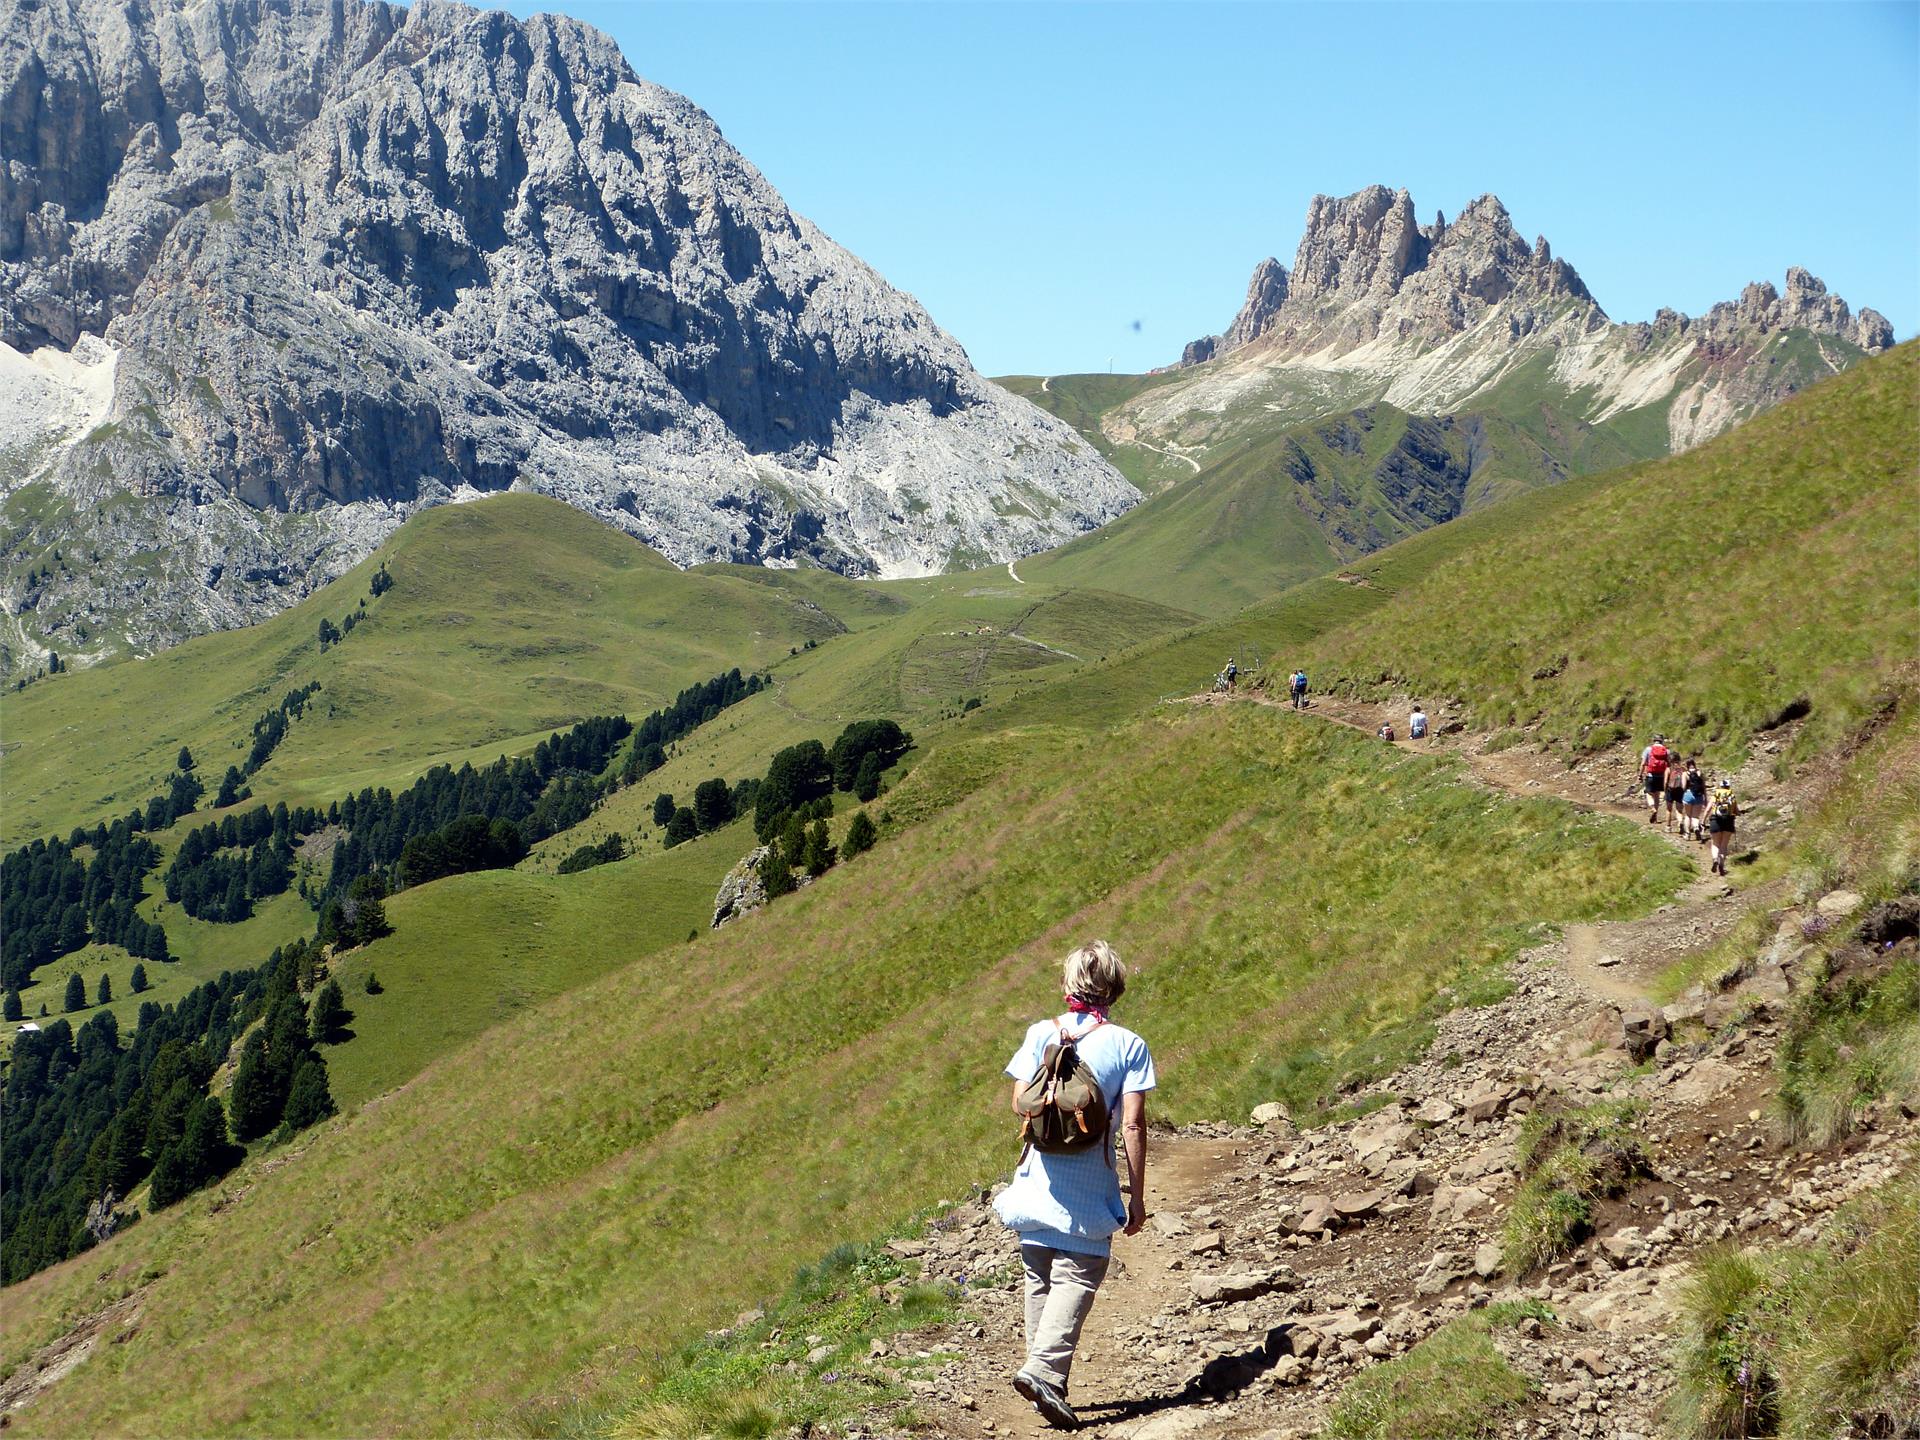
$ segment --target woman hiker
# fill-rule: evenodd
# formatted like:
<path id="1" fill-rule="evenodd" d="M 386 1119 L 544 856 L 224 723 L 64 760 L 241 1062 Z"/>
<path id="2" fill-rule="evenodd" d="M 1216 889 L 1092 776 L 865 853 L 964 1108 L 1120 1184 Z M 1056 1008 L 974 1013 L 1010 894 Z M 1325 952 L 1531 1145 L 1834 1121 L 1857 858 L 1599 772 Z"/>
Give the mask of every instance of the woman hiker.
<path id="1" fill-rule="evenodd" d="M 1707 827 L 1711 860 L 1710 871 L 1725 877 L 1728 857 L 1736 828 L 1736 819 L 1739 810 L 1731 783 L 1723 780 L 1716 790 L 1707 815 Z"/>
<path id="2" fill-rule="evenodd" d="M 1705 842 L 1704 822 L 1708 795 L 1707 782 L 1695 756 L 1688 759 L 1683 777 L 1683 809 L 1682 838 Z"/>
<path id="3" fill-rule="evenodd" d="M 1098 1087 L 1111 1124 L 1119 1124 L 1126 1158 L 1128 1195 L 1124 1206 L 1110 1127 L 1096 1142 L 1072 1151 L 1047 1153 L 1028 1144 L 1009 1187 L 994 1202 L 1002 1221 L 1018 1234 L 1025 1279 L 1026 1360 L 1013 1377 L 1013 1386 L 1053 1427 L 1071 1428 L 1079 1422 L 1067 1399 L 1070 1371 L 1081 1330 L 1109 1264 L 1110 1238 L 1116 1231 L 1136 1235 L 1145 1223 L 1144 1193 L 1146 1162 L 1145 1094 L 1156 1085 L 1152 1057 L 1141 1037 L 1108 1018 L 1126 988 L 1125 966 L 1109 944 L 1099 939 L 1068 954 L 1064 964 L 1065 1015 L 1033 1024 L 1005 1071 L 1012 1078 L 1015 1112 L 1022 1111 L 1022 1093 L 1048 1060 L 1049 1048 L 1069 1040 Z"/>
<path id="4" fill-rule="evenodd" d="M 1664 776 L 1664 792 L 1667 826 L 1669 832 L 1673 831 L 1680 819 L 1684 793 L 1684 774 L 1676 756 L 1671 758 Z"/>

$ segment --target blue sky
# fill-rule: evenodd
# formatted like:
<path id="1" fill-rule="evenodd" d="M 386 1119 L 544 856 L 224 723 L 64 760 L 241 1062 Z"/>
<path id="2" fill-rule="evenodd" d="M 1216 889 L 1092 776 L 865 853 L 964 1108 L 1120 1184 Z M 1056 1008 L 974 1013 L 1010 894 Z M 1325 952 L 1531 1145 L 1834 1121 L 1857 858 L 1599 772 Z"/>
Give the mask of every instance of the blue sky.
<path id="1" fill-rule="evenodd" d="M 1378 183 L 1409 188 L 1423 220 L 1492 190 L 1528 239 L 1543 233 L 1615 319 L 1647 319 L 1663 304 L 1693 313 L 1801 263 L 1854 305 L 1879 308 L 1905 339 L 1920 319 L 1920 3 L 1780 5 L 994 4 L 694 4 L 564 0 L 556 7 L 513 1 L 517 13 L 557 7 L 612 33 L 639 74 L 691 96 L 800 211 L 923 302 L 988 374 L 1144 368 L 1174 360 L 1187 339 L 1225 327 L 1258 260 L 1272 253 L 1290 266 L 1309 197 Z"/>

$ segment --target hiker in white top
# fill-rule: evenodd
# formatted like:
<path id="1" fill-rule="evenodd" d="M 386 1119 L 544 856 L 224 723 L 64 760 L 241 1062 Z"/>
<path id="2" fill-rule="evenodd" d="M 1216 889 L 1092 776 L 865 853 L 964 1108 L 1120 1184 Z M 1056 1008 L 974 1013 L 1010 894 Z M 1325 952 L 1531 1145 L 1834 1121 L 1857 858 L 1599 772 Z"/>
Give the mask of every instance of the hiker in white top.
<path id="1" fill-rule="evenodd" d="M 1429 720 L 1423 708 L 1416 702 L 1411 714 L 1409 722 L 1409 737 L 1414 740 L 1424 739 L 1428 732 Z"/>
<path id="2" fill-rule="evenodd" d="M 1014 1388 L 1055 1427 L 1072 1428 L 1078 1420 L 1066 1399 L 1071 1366 L 1083 1323 L 1108 1266 L 1112 1233 L 1136 1234 L 1145 1223 L 1144 1192 L 1146 1165 L 1145 1094 L 1157 1084 L 1152 1059 L 1144 1039 L 1108 1019 L 1108 1010 L 1123 994 L 1126 982 L 1123 961 L 1104 940 L 1073 950 L 1064 963 L 1065 1015 L 1033 1024 L 1005 1070 L 1013 1080 L 1014 1110 L 1029 1117 L 1022 1126 L 1023 1152 L 1013 1180 L 994 1203 L 1002 1221 L 1019 1235 L 1025 1281 L 1027 1358 L 1013 1379 Z M 1048 1120 L 1085 1128 L 1084 1109 L 1070 1119 L 1038 1112 L 1059 1087 L 1033 1084 L 1049 1061 L 1083 1092 L 1088 1079 L 1098 1088 L 1092 1110 L 1106 1122 L 1096 1135 L 1051 1141 Z M 1112 1127 L 1117 1124 L 1123 1140 L 1128 1180 L 1125 1204 L 1114 1160 Z M 1074 1053 L 1063 1057 L 1058 1048 L 1068 1042 Z"/>

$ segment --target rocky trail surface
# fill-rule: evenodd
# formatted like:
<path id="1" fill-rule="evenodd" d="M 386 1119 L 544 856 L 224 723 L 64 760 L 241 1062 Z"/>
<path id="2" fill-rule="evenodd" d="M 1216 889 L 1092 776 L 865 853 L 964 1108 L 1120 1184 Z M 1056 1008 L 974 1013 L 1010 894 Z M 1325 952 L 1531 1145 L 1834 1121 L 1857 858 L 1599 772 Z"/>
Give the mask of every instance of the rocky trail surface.
<path id="1" fill-rule="evenodd" d="M 1920 1135 L 1920 1123 L 1897 1110 L 1869 1112 L 1848 1142 L 1824 1152 L 1783 1148 L 1765 1118 L 1777 1030 L 1799 975 L 1801 915 L 1788 909 L 1765 952 L 1662 1008 L 1646 991 L 1675 959 L 1713 943 L 1746 908 L 1720 879 L 1704 874 L 1653 916 L 1552 934 L 1514 962 L 1505 999 L 1442 1017 L 1425 1057 L 1350 1098 L 1364 1115 L 1302 1131 L 1277 1103 L 1258 1107 L 1248 1124 L 1202 1125 L 1151 1136 L 1147 1230 L 1115 1241 L 1113 1266 L 1086 1328 L 1070 1393 L 1085 1432 L 1118 1440 L 1319 1434 L 1343 1385 L 1369 1367 L 1403 1354 L 1450 1320 L 1491 1302 L 1535 1302 L 1539 1316 L 1491 1333 L 1495 1347 L 1534 1387 L 1507 1434 L 1628 1439 L 1658 1434 L 1680 1286 L 1697 1251 L 1730 1238 L 1809 1241 L 1838 1204 L 1891 1176 Z M 929 1278 L 969 1287 L 974 1313 L 958 1325 L 895 1340 L 895 1347 L 955 1356 L 934 1378 L 914 1381 L 916 1412 L 943 1436 L 1038 1436 L 1047 1428 L 1008 1385 L 1024 1349 L 1017 1250 L 982 1193 L 933 1222 L 924 1241 L 904 1242 Z M 1633 1103 L 1647 1159 L 1614 1197 L 1596 1200 L 1592 1234 L 1552 1263 L 1514 1274 L 1503 1250 L 1503 1227 L 1523 1176 L 1518 1144 L 1526 1115 L 1608 1099 Z M 1587 808 L 1637 817 L 1614 760 L 1580 768 L 1534 753 L 1476 754 L 1455 730 L 1437 743 L 1466 756 L 1476 779 L 1511 793 L 1551 793 Z M 1373 731 L 1380 719 L 1366 706 L 1318 701 L 1312 716 Z M 1836 892 L 1816 907 L 1828 917 L 1849 914 L 1860 898 Z M 1754 772 L 1746 781 L 1792 812 L 1785 788 Z M 878 1435 L 898 1429 L 891 1414 L 871 1414 L 860 1429 Z"/>

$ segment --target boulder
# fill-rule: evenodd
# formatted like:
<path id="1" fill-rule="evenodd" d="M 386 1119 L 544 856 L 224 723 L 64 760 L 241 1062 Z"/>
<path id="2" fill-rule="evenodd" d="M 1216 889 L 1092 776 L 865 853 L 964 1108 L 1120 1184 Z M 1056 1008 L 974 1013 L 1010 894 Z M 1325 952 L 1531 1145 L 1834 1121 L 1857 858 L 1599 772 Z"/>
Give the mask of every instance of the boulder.
<path id="1" fill-rule="evenodd" d="M 1291 1124 L 1291 1117 L 1288 1108 L 1280 1102 L 1271 1101 L 1255 1106 L 1251 1112 L 1250 1119 L 1253 1124 L 1264 1128 L 1278 1125 L 1283 1126 Z"/>
<path id="2" fill-rule="evenodd" d="M 1852 915 L 1865 904 L 1864 897 L 1855 892 L 1839 889 L 1828 893 L 1817 902 L 1815 908 L 1818 913 L 1833 919 L 1843 919 Z"/>
<path id="3" fill-rule="evenodd" d="M 716 893 L 713 917 L 709 928 L 717 928 L 734 918 L 762 907 L 767 903 L 766 888 L 759 869 L 770 852 L 770 847 L 760 846 L 749 852 L 727 874 Z"/>
<path id="4" fill-rule="evenodd" d="M 1512 1086 L 1490 1086 L 1470 1094 L 1465 1101 L 1465 1112 L 1468 1119 L 1476 1123 L 1489 1121 L 1504 1114 L 1517 1092 Z"/>
<path id="5" fill-rule="evenodd" d="M 1204 1304 L 1222 1304 L 1240 1302 L 1292 1287 L 1291 1276 L 1285 1271 L 1230 1271 L 1222 1274 L 1197 1276 L 1189 1283 L 1195 1301 Z"/>
<path id="6" fill-rule="evenodd" d="M 1428 1100 L 1414 1112 L 1416 1120 L 1428 1125 L 1441 1125 L 1451 1120 L 1459 1113 L 1456 1107 L 1443 1098 L 1433 1097 Z"/>
<path id="7" fill-rule="evenodd" d="M 1335 1212 L 1345 1221 L 1359 1221 L 1375 1216 L 1386 1199 L 1386 1192 L 1378 1190 L 1360 1192 L 1347 1192 L 1333 1196 L 1332 1206 Z"/>
<path id="8" fill-rule="evenodd" d="M 1664 1014 L 1657 1008 L 1635 1008 L 1622 1013 L 1620 1021 L 1621 1042 L 1630 1059 L 1637 1064 L 1650 1059 L 1659 1041 L 1666 1038 L 1671 1030 Z"/>

